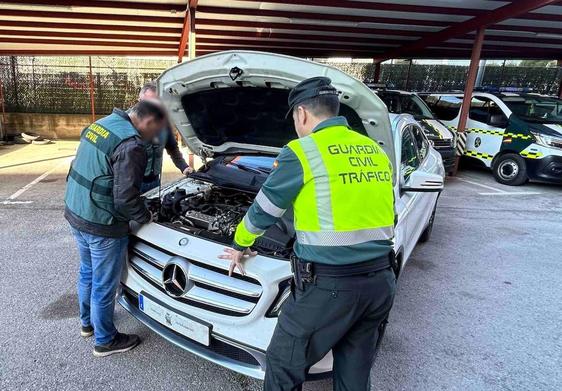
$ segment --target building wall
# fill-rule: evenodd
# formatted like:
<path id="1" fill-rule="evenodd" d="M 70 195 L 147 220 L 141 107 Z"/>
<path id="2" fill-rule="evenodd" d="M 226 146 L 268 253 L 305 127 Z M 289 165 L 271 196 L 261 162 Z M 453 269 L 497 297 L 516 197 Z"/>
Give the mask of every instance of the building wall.
<path id="1" fill-rule="evenodd" d="M 43 137 L 50 139 L 78 139 L 82 130 L 91 123 L 91 114 L 56 114 L 34 113 L 6 113 L 6 129 L 8 135 L 14 135 L 23 132 L 32 132 L 40 134 Z"/>

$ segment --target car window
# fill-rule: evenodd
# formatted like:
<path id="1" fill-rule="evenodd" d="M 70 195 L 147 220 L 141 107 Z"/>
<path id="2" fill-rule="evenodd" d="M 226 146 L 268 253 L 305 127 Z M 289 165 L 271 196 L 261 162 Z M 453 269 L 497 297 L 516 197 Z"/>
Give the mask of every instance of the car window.
<path id="1" fill-rule="evenodd" d="M 439 97 L 431 96 L 426 98 L 426 102 L 430 108 L 437 118 L 442 120 L 449 121 L 454 120 L 458 116 L 462 103 L 462 99 L 455 97 L 449 96 L 445 96 Z"/>
<path id="2" fill-rule="evenodd" d="M 492 116 L 502 116 L 504 120 L 508 120 L 503 112 L 496 102 L 491 99 L 483 97 L 473 97 L 471 102 L 471 106 L 469 112 L 469 118 L 476 121 L 492 125 L 490 120 Z"/>
<path id="3" fill-rule="evenodd" d="M 415 139 L 411 131 L 411 126 L 408 126 L 403 130 L 402 135 L 401 167 L 401 173 L 406 181 L 409 175 L 419 167 L 420 163 Z"/>
<path id="4" fill-rule="evenodd" d="M 427 155 L 429 151 L 429 143 L 423 132 L 421 128 L 415 125 L 410 126 L 417 148 L 420 161 L 423 161 Z"/>

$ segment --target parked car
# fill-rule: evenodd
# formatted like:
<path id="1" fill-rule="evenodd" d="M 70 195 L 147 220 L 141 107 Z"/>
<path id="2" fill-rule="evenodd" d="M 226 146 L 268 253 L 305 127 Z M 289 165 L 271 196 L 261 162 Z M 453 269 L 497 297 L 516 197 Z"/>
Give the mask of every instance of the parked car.
<path id="1" fill-rule="evenodd" d="M 542 95 L 529 93 L 499 92 L 474 92 L 472 98 L 466 132 L 466 147 L 464 155 L 480 162 L 486 167 L 491 169 L 496 180 L 502 184 L 513 185 L 521 185 L 530 179 L 556 183 L 562 183 L 562 100 Z M 442 93 L 426 95 L 425 100 L 439 119 L 448 126 L 455 130 L 458 125 L 463 97 L 463 93 Z"/>
<path id="2" fill-rule="evenodd" d="M 387 106 L 389 113 L 400 114 L 410 114 L 419 122 L 428 138 L 431 142 L 436 150 L 441 154 L 445 168 L 446 173 L 452 172 L 456 163 L 456 133 L 450 130 L 447 126 L 437 119 L 425 102 L 416 93 L 401 90 L 389 89 L 385 86 L 378 83 L 367 83 L 368 87 L 372 89 L 381 99 Z"/>
<path id="3" fill-rule="evenodd" d="M 395 243 L 396 258 L 395 273 L 399 275 L 418 240 L 428 240 L 432 229 L 438 195 L 443 187 L 444 170 L 441 157 L 432 147 L 421 128 L 411 115 L 389 117 L 384 103 L 361 82 L 335 68 L 301 59 L 276 54 L 245 51 L 228 51 L 200 57 L 167 70 L 158 78 L 158 88 L 173 121 L 189 147 L 205 160 L 204 166 L 191 176 L 144 194 L 158 220 L 134 229 L 118 302 L 131 314 L 162 337 L 194 354 L 248 376 L 263 378 L 265 365 L 265 353 L 284 302 L 288 296 L 291 273 L 289 261 L 295 234 L 290 210 L 254 244 L 259 254 L 245 262 L 246 275 L 228 276 L 229 262 L 216 258 L 231 242 L 234 231 L 266 178 L 281 147 L 296 136 L 292 122 L 285 119 L 289 89 L 305 78 L 320 75 L 328 76 L 340 93 L 341 111 L 354 129 L 375 139 L 384 148 L 395 168 L 395 189 L 397 220 Z M 332 358 L 329 354 L 309 370 L 311 378 L 331 372 Z"/>

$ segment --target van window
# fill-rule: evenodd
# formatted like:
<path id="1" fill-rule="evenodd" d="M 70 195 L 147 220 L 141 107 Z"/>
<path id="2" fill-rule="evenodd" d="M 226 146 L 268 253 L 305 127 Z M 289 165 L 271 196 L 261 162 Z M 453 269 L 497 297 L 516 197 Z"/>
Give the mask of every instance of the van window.
<path id="1" fill-rule="evenodd" d="M 408 126 L 403 130 L 402 137 L 401 165 L 401 173 L 406 181 L 408 176 L 419 167 L 420 163 L 416 143 L 411 131 L 411 126 Z"/>
<path id="2" fill-rule="evenodd" d="M 471 106 L 469 112 L 469 118 L 473 120 L 487 124 L 491 124 L 489 119 L 493 116 L 502 116 L 506 121 L 507 119 L 503 112 L 496 102 L 491 99 L 483 97 L 473 97 L 471 102 Z"/>
<path id="3" fill-rule="evenodd" d="M 426 100 L 431 109 L 438 119 L 448 121 L 454 120 L 458 116 L 462 103 L 462 99 L 456 97 L 448 96 L 442 96 L 437 99 L 439 100 L 432 99 L 436 97 L 428 97 Z"/>

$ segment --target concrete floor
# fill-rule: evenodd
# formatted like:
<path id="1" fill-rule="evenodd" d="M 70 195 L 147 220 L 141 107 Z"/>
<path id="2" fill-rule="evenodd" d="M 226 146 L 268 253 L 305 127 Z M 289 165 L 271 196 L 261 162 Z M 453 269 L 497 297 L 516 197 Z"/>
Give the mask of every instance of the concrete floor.
<path id="1" fill-rule="evenodd" d="M 515 188 L 496 184 L 488 172 L 469 170 L 448 181 L 440 202 L 432 241 L 417 247 L 401 278 L 388 332 L 372 374 L 373 390 L 562 390 L 562 308 L 560 301 L 562 294 L 562 187 L 533 184 Z M 0 147 L 0 390 L 89 390 L 93 389 L 170 390 L 259 390 L 260 383 L 206 362 L 173 346 L 148 330 L 118 307 L 115 319 L 120 330 L 140 334 L 144 343 L 132 352 L 103 359 L 93 359 L 91 342 L 79 338 L 75 285 L 78 261 L 74 244 L 62 215 L 65 178 L 69 160 L 76 146 L 74 142 L 59 142 L 53 145 Z M 331 390 L 329 380 L 306 384 L 305 390 Z M 179 176 L 167 161 L 166 178 Z"/>

